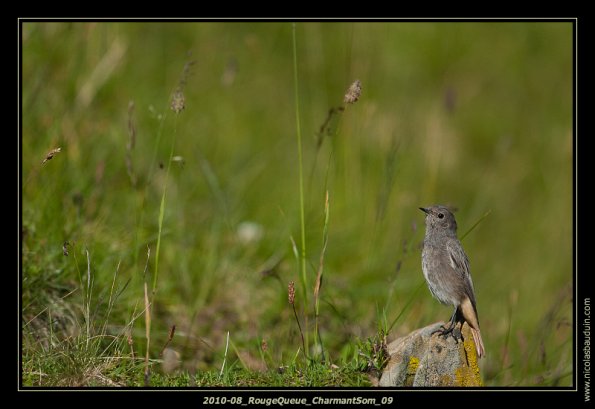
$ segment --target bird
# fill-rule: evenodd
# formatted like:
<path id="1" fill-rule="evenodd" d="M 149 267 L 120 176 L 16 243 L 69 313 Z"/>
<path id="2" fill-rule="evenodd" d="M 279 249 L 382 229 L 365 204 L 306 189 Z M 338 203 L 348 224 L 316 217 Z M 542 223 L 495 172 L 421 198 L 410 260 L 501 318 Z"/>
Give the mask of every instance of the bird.
<path id="1" fill-rule="evenodd" d="M 453 335 L 457 341 L 463 336 L 455 330 L 458 324 L 468 323 L 476 346 L 477 357 L 481 358 L 485 356 L 485 350 L 481 335 L 477 310 L 477 306 L 468 258 L 457 236 L 457 225 L 454 215 L 445 205 L 435 205 L 420 209 L 426 214 L 425 221 L 426 228 L 422 253 L 422 271 L 431 293 L 440 303 L 454 306 L 454 311 L 449 322 L 448 326 L 443 326 L 437 331 L 441 336 Z"/>

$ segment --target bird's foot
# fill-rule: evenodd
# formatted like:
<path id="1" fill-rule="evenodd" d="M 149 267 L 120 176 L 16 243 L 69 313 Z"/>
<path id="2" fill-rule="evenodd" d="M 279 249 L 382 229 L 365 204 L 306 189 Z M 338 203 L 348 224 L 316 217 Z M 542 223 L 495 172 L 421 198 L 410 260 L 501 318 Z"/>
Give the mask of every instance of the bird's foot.
<path id="1" fill-rule="evenodd" d="M 451 325 L 451 326 L 446 327 L 442 325 L 441 324 L 440 328 L 432 332 L 431 335 L 437 333 L 441 336 L 445 336 L 444 337 L 451 333 L 454 329 L 454 326 Z"/>
<path id="2" fill-rule="evenodd" d="M 441 336 L 446 338 L 449 334 L 450 335 L 454 338 L 457 343 L 463 340 L 461 330 L 455 325 L 450 325 L 447 327 L 441 325 L 440 328 L 432 332 L 431 335 L 438 333 L 440 337 Z"/>

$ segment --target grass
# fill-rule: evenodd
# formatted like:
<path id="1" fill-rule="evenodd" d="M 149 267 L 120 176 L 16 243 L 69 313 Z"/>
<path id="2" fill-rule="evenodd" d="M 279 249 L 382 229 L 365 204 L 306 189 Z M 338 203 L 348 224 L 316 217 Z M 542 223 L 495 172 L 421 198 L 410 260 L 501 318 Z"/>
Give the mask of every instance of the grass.
<path id="1" fill-rule="evenodd" d="M 299 254 L 300 266 L 300 275 L 303 301 L 304 305 L 308 303 L 308 282 L 306 272 L 306 239 L 305 216 L 304 193 L 302 139 L 301 135 L 299 101 L 298 61 L 297 52 L 296 29 L 296 24 L 292 23 L 293 52 L 294 72 L 295 106 L 296 122 L 296 132 L 298 159 L 299 179 L 299 200 L 300 228 L 300 250 Z M 301 334 L 303 339 L 304 347 L 303 352 L 307 358 L 309 354 L 309 345 L 308 330 L 305 334 Z M 306 326 L 308 324 L 307 317 L 305 313 Z M 300 327 L 300 334 L 302 332 Z"/>
<path id="2" fill-rule="evenodd" d="M 572 359 L 572 195 L 572 27 L 566 23 L 192 23 L 27 23 L 23 24 L 22 105 L 22 382 L 30 386 L 181 386 L 372 385 L 369 377 L 385 364 L 385 343 L 417 328 L 449 317 L 451 311 L 431 298 L 421 275 L 420 244 L 423 238 L 423 215 L 416 208 L 440 202 L 458 207 L 459 232 L 470 260 L 487 356 L 480 365 L 487 386 L 571 385 Z M 338 104 L 357 78 L 362 85 L 356 104 Z M 183 93 L 185 110 L 171 113 L 172 97 Z M 288 283 L 296 282 L 295 305 L 288 303 Z"/>

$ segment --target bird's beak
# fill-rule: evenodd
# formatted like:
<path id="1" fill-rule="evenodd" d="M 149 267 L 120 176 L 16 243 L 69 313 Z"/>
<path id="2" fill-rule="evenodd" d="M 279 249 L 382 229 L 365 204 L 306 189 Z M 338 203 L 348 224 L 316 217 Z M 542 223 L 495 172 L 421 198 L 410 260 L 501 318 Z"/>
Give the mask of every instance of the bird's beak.
<path id="1" fill-rule="evenodd" d="M 429 214 L 429 209 L 420 207 L 419 209 L 424 212 L 424 213 Z"/>

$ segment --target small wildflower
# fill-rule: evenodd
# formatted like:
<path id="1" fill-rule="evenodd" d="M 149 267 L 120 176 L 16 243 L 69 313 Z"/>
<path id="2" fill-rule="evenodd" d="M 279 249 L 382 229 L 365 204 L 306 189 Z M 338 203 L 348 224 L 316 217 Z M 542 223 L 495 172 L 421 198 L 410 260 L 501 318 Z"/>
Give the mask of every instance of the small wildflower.
<path id="1" fill-rule="evenodd" d="M 358 79 L 356 81 L 352 83 L 347 92 L 345 95 L 344 100 L 345 103 L 352 104 L 356 102 L 359 98 L 361 94 L 361 83 Z"/>
<path id="2" fill-rule="evenodd" d="M 181 168 L 184 168 L 185 164 L 185 159 L 181 156 L 175 156 L 170 160 L 173 162 L 178 163 Z"/>
<path id="3" fill-rule="evenodd" d="M 249 244 L 254 243 L 260 241 L 264 234 L 263 227 L 259 224 L 255 222 L 251 221 L 243 221 L 238 225 L 236 233 L 239 240 L 242 244 Z"/>

